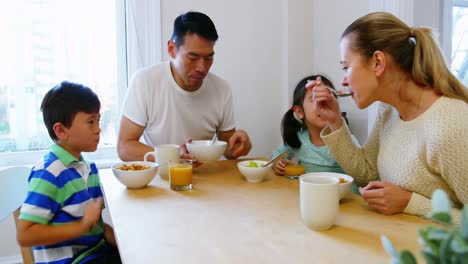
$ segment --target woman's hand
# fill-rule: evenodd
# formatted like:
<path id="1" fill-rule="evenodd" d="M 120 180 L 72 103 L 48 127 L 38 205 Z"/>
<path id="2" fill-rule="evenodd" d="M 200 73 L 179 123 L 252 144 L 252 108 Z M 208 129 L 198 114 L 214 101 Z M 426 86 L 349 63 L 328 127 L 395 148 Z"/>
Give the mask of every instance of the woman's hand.
<path id="1" fill-rule="evenodd" d="M 386 215 L 390 215 L 402 212 L 405 209 L 411 198 L 412 192 L 406 190 L 396 185 L 389 182 L 383 181 L 373 181 L 363 188 L 358 188 L 362 196 L 368 203 L 369 207 L 382 214 Z"/>
<path id="2" fill-rule="evenodd" d="M 341 112 L 337 100 L 330 89 L 324 86 L 322 82 L 320 76 L 315 80 L 311 81 L 306 84 L 306 89 L 312 89 L 313 95 L 313 103 L 314 109 L 320 117 L 324 119 L 327 123 L 328 127 L 333 131 L 338 129 L 342 126 L 342 121 Z"/>
<path id="3" fill-rule="evenodd" d="M 275 163 L 274 170 L 275 174 L 279 176 L 284 176 L 285 174 L 285 166 L 289 164 L 294 164 L 294 162 L 285 159 L 281 159 Z"/>

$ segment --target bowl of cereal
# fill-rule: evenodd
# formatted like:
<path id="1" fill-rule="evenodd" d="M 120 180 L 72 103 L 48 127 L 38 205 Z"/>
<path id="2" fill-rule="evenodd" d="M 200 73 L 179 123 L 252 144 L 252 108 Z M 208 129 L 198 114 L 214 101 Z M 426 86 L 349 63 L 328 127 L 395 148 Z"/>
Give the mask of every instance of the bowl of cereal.
<path id="1" fill-rule="evenodd" d="M 262 166 L 267 163 L 267 161 L 259 160 L 244 160 L 246 161 L 241 161 L 237 163 L 237 167 L 240 172 L 245 178 L 247 182 L 255 183 L 263 181 L 263 179 L 267 176 L 269 171 L 271 171 L 271 165 L 267 166 Z"/>
<path id="2" fill-rule="evenodd" d="M 349 192 L 351 192 L 353 181 L 354 179 L 350 176 L 346 174 L 331 172 L 311 172 L 313 173 L 308 173 L 303 175 L 309 175 L 322 176 L 331 177 L 335 178 L 339 180 L 339 190 L 340 200 L 346 196 Z"/>
<path id="3" fill-rule="evenodd" d="M 112 168 L 113 173 L 119 182 L 128 188 L 133 189 L 141 188 L 145 187 L 148 183 L 152 181 L 156 174 L 158 168 L 158 164 L 153 162 L 135 161 L 128 162 L 121 162 L 113 164 L 111 168 Z"/>

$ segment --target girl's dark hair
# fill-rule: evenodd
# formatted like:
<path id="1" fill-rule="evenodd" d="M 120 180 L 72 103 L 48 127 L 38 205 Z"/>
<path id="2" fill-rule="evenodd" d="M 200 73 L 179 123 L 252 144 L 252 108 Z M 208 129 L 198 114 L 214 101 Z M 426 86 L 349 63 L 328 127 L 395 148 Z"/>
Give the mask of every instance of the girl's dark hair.
<path id="1" fill-rule="evenodd" d="M 216 42 L 218 38 L 217 31 L 213 22 L 208 16 L 204 14 L 199 12 L 190 11 L 186 13 L 179 16 L 175 19 L 174 24 L 173 33 L 171 39 L 176 45 L 177 49 L 184 43 L 184 39 L 186 34 L 196 34 L 210 41 Z"/>
<path id="2" fill-rule="evenodd" d="M 303 128 L 307 128 L 304 122 L 302 123 L 295 119 L 293 114 L 294 112 L 291 107 L 284 115 L 282 119 L 281 126 L 282 136 L 284 144 L 289 146 L 293 148 L 298 148 L 302 145 L 296 133 Z M 293 95 L 293 99 L 292 106 L 298 106 L 302 107 L 306 92 L 305 86 L 307 82 L 315 79 L 320 76 L 323 83 L 327 86 L 335 89 L 334 85 L 329 79 L 322 75 L 312 75 L 304 78 L 298 83 L 294 91 Z"/>
<path id="3" fill-rule="evenodd" d="M 48 91 L 43 99 L 41 106 L 41 110 L 43 113 L 44 122 L 50 136 L 54 141 L 58 139 L 53 129 L 54 123 L 60 123 L 69 129 L 75 116 L 79 112 L 84 112 L 90 114 L 95 113 L 99 113 L 100 109 L 100 102 L 97 95 L 89 88 L 80 84 L 64 81 Z"/>

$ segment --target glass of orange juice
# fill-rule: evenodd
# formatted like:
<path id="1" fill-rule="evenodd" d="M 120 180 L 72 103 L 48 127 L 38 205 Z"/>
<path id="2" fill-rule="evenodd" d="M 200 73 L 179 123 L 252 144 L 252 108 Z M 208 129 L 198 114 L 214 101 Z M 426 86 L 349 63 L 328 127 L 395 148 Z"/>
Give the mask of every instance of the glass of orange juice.
<path id="1" fill-rule="evenodd" d="M 170 183 L 170 188 L 177 191 L 192 190 L 192 170 L 193 166 L 192 164 L 192 160 L 184 159 L 179 159 L 181 160 L 175 163 L 171 162 L 170 167 L 169 179 Z"/>
<path id="2" fill-rule="evenodd" d="M 291 179 L 298 179 L 300 175 L 304 174 L 305 172 L 305 167 L 301 165 L 293 164 L 289 164 L 285 166 L 285 177 Z"/>

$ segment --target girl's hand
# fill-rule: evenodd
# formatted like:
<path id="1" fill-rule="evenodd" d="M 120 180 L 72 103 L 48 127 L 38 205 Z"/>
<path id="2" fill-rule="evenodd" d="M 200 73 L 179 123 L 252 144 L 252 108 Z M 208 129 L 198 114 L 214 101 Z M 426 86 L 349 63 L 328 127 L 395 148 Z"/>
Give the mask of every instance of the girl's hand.
<path id="1" fill-rule="evenodd" d="M 285 174 L 285 166 L 289 164 L 293 164 L 295 163 L 289 160 L 283 159 L 281 160 L 280 160 L 275 163 L 274 170 L 275 174 L 279 176 L 284 176 Z"/>
<path id="2" fill-rule="evenodd" d="M 396 185 L 389 182 L 383 181 L 373 181 L 363 188 L 358 188 L 362 196 L 368 203 L 369 207 L 382 214 L 386 215 L 390 215 L 402 212 L 405 209 L 411 198 L 412 192 L 406 190 Z"/>
<path id="3" fill-rule="evenodd" d="M 306 89 L 312 89 L 313 95 L 313 103 L 314 109 L 320 117 L 325 120 L 332 131 L 336 130 L 340 128 L 342 124 L 342 120 L 341 113 L 337 100 L 330 89 L 324 86 L 322 82 L 320 76 L 315 80 L 311 81 L 306 84 Z"/>

